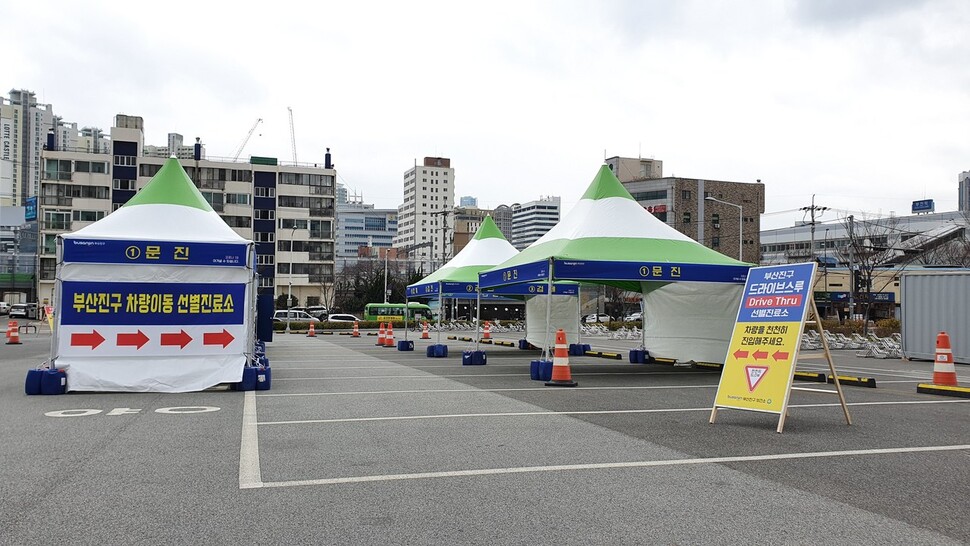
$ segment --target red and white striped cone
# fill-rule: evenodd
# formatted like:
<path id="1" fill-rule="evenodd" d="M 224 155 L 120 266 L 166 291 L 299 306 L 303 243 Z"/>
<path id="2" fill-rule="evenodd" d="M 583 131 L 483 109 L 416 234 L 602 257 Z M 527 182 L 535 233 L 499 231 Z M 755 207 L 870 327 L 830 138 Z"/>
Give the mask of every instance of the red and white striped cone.
<path id="1" fill-rule="evenodd" d="M 568 348 L 566 342 L 566 337 L 563 330 L 559 329 L 556 334 L 551 381 L 545 383 L 546 386 L 575 387 L 579 383 L 572 381 L 568 355 Z"/>
<path id="2" fill-rule="evenodd" d="M 9 321 L 8 324 L 7 335 L 7 339 L 6 344 L 22 344 L 19 337 L 19 329 L 17 321 Z"/>
<path id="3" fill-rule="evenodd" d="M 387 323 L 387 329 L 384 342 L 385 340 L 384 347 L 395 347 L 395 342 L 393 330 L 393 323 Z"/>
<path id="4" fill-rule="evenodd" d="M 427 321 L 424 321 L 423 324 L 421 339 L 430 339 L 429 329 Z"/>
<path id="5" fill-rule="evenodd" d="M 933 382 L 934 385 L 948 386 L 958 386 L 958 384 L 949 336 L 946 332 L 940 332 L 937 337 L 934 365 Z"/>
<path id="6" fill-rule="evenodd" d="M 385 334 L 385 323 L 381 322 L 380 325 L 377 339 L 376 346 L 384 346 Z"/>
<path id="7" fill-rule="evenodd" d="M 491 332 L 490 325 L 490 321 L 486 321 L 484 322 L 483 333 L 483 338 L 481 339 L 491 339 L 490 332 Z"/>
<path id="8" fill-rule="evenodd" d="M 360 337 L 359 327 L 358 320 L 357 322 L 355 319 L 353 328 L 352 337 Z"/>
<path id="9" fill-rule="evenodd" d="M 308 330 L 307 334 L 307 337 L 316 337 L 315 330 L 314 322 L 310 321 Z"/>

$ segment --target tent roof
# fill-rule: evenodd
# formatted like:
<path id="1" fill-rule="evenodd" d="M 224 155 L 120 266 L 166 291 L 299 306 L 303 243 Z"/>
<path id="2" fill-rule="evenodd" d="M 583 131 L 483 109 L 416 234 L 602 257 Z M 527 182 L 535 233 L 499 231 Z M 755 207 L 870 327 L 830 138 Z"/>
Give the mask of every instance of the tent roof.
<path id="1" fill-rule="evenodd" d="M 65 236 L 65 238 L 95 238 L 129 240 L 182 241 L 193 242 L 246 242 L 243 238 L 233 231 L 211 207 L 191 180 L 176 158 L 172 157 L 167 160 L 149 183 L 124 205 L 101 220 Z"/>
<path id="2" fill-rule="evenodd" d="M 546 263 L 553 260 L 611 263 L 670 264 L 679 267 L 692 264 L 708 266 L 731 266 L 747 268 L 747 264 L 726 256 L 704 246 L 666 224 L 648 212 L 636 201 L 619 181 L 607 165 L 603 165 L 578 203 L 556 226 L 523 251 L 487 272 L 510 271 L 520 265 Z M 555 279 L 636 281 L 637 284 L 623 283 L 609 283 L 628 289 L 639 290 L 639 282 L 645 280 L 663 280 L 670 283 L 671 278 L 602 277 L 611 272 L 600 267 L 596 277 L 562 276 L 559 268 L 554 271 Z M 483 278 L 483 286 L 494 286 L 495 276 L 489 275 L 488 282 Z M 521 282 L 532 278 L 520 278 Z"/>
<path id="3" fill-rule="evenodd" d="M 478 272 L 492 267 L 514 256 L 518 251 L 508 242 L 491 217 L 486 216 L 473 238 L 462 250 L 443 266 L 423 279 L 411 286 L 415 286 L 441 282 L 457 282 L 478 284 Z"/>

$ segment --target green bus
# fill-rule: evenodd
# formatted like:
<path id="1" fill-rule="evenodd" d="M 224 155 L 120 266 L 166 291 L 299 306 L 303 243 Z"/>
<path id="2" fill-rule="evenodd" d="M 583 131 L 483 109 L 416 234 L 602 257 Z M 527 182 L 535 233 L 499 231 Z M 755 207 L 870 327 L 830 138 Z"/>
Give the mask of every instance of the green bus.
<path id="1" fill-rule="evenodd" d="M 405 304 L 401 303 L 367 303 L 364 309 L 363 320 L 368 321 L 404 321 L 404 316 Z M 408 302 L 407 307 L 409 311 L 409 315 L 408 320 L 423 319 L 431 319 L 431 310 L 428 305 L 416 302 Z"/>

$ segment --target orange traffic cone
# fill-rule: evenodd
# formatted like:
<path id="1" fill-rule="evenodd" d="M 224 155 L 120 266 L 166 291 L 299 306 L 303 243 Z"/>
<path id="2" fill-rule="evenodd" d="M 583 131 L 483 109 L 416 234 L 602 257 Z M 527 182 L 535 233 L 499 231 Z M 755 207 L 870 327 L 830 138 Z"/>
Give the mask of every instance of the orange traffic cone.
<path id="1" fill-rule="evenodd" d="M 315 330 L 314 322 L 310 322 L 308 330 L 307 337 L 316 337 Z"/>
<path id="2" fill-rule="evenodd" d="M 423 324 L 421 339 L 430 339 L 428 323 L 427 321 L 424 321 Z"/>
<path id="3" fill-rule="evenodd" d="M 559 329 L 556 334 L 551 381 L 545 383 L 546 386 L 575 387 L 579 383 L 572 381 L 570 367 L 568 359 L 568 351 L 565 334 L 563 330 Z"/>
<path id="4" fill-rule="evenodd" d="M 951 348 L 949 336 L 946 332 L 941 332 L 937 335 L 934 368 L 933 379 L 933 385 L 952 386 L 958 386 L 957 378 Z"/>
<path id="5" fill-rule="evenodd" d="M 385 338 L 385 323 L 381 322 L 379 328 L 377 340 L 376 345 L 379 346 L 384 346 Z"/>
<path id="6" fill-rule="evenodd" d="M 395 347 L 395 342 L 393 330 L 393 323 L 389 322 L 387 326 L 387 331 L 386 333 L 384 347 Z"/>
<path id="7" fill-rule="evenodd" d="M 17 321 L 9 321 L 8 324 L 7 335 L 7 339 L 6 344 L 22 344 L 19 337 L 19 329 Z"/>
<path id="8" fill-rule="evenodd" d="M 491 339 L 490 334 L 490 324 L 489 320 L 484 322 L 483 333 L 483 339 Z"/>
<path id="9" fill-rule="evenodd" d="M 352 335 L 352 337 L 360 337 L 359 326 L 357 319 L 356 321 L 355 319 Z"/>

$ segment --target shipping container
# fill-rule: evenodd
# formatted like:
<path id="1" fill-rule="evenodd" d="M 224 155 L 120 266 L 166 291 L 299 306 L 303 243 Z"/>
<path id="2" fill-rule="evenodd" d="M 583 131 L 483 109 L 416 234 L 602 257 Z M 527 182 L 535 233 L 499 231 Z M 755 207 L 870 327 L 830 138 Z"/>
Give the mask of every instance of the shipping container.
<path id="1" fill-rule="evenodd" d="M 970 364 L 970 270 L 956 270 L 905 272 L 900 276 L 902 353 L 905 358 L 934 360 L 938 332 L 948 333 L 955 363 Z"/>

